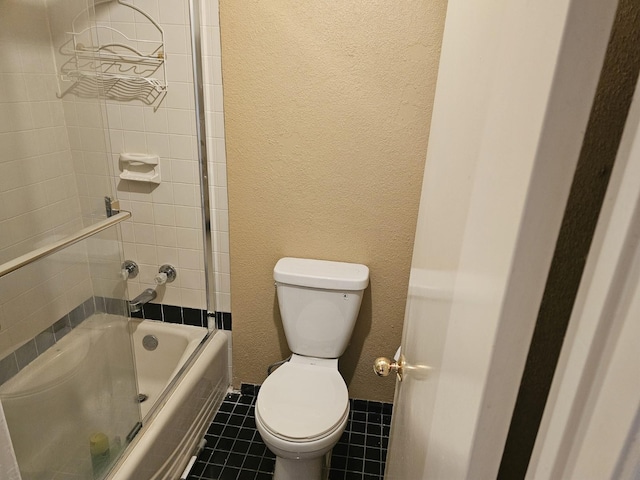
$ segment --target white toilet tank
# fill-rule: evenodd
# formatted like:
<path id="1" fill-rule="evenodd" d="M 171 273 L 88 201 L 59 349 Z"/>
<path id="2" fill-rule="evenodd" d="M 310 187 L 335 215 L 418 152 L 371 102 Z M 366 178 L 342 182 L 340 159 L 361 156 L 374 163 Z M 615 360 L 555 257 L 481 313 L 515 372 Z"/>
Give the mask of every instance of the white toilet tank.
<path id="1" fill-rule="evenodd" d="M 320 260 L 293 258 L 287 257 L 279 260 L 274 269 L 274 278 L 276 282 L 278 302 L 287 341 L 292 352 L 300 355 L 323 358 L 338 358 L 344 353 L 355 325 L 364 292 L 369 283 L 369 269 L 366 265 Z"/>

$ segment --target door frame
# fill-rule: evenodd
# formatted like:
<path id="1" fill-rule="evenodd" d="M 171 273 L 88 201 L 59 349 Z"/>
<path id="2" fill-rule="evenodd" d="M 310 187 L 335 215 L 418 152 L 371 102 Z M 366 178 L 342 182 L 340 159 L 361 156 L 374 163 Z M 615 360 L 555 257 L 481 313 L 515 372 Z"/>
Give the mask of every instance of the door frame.
<path id="1" fill-rule="evenodd" d="M 632 455 L 632 444 L 640 442 L 640 363 L 638 355 L 640 344 L 640 190 L 640 83 L 637 84 L 613 172 L 561 353 L 549 397 L 527 473 L 527 479 L 566 478 L 636 478 L 640 471 L 640 459 Z"/>

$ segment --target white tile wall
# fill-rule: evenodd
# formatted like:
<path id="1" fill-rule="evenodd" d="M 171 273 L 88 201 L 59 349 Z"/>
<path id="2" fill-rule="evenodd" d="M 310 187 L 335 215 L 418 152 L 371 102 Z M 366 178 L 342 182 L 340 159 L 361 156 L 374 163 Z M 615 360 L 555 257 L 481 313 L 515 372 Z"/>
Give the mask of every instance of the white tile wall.
<path id="1" fill-rule="evenodd" d="M 92 296 L 93 291 L 85 245 L 81 242 L 54 255 L 24 267 L 0 279 L 0 358 L 47 328 L 74 308 Z"/>
<path id="2" fill-rule="evenodd" d="M 87 26 L 90 16 L 87 0 L 71 0 L 50 5 L 47 11 L 48 23 L 51 36 L 50 41 L 58 88 L 62 96 L 62 111 L 71 152 L 83 224 L 87 225 L 105 218 L 104 196 L 114 197 L 115 189 L 109 159 L 108 140 L 105 136 L 106 115 L 104 102 L 96 98 L 81 98 L 71 93 L 65 94 L 73 85 L 72 81 L 65 81 L 65 77 L 61 74 L 72 56 L 64 53 L 70 48 L 71 37 L 68 32 L 73 30 L 72 21 L 76 18 L 76 31 Z M 95 40 L 88 37 L 82 40 L 88 43 L 86 47 L 91 47 Z M 45 0 L 48 5 L 52 0 Z"/>
<path id="3" fill-rule="evenodd" d="M 44 1 L 21 2 L 8 0 L 0 3 L 0 264 L 81 228 L 79 195 L 74 168 L 76 161 L 71 150 L 71 142 L 78 139 L 67 132 L 65 121 L 65 105 L 56 95 L 58 85 L 48 19 Z M 23 268 L 0 279 L 0 358 L 50 325 L 93 294 L 85 245 L 77 245 L 56 255 Z"/>
<path id="4" fill-rule="evenodd" d="M 35 8 L 15 2 L 1 2 L 0 7 L 0 232 L 0 263 L 25 253 L 45 242 L 47 238 L 66 233 L 78 228 L 77 220 L 80 208 L 69 141 L 66 132 L 62 102 L 56 97 L 57 81 L 46 17 L 44 8 Z M 28 35 L 21 34 L 26 30 Z"/>
<path id="5" fill-rule="evenodd" d="M 179 272 L 176 281 L 158 289 L 158 302 L 196 308 L 206 308 L 202 224 L 193 83 L 191 58 L 188 2 L 171 0 L 134 0 L 134 4 L 153 16 L 164 30 L 168 87 L 167 96 L 157 110 L 140 102 L 122 103 L 108 100 L 106 108 L 117 194 L 123 209 L 132 211 L 133 219 L 122 226 L 125 257 L 139 263 L 140 276 L 129 281 L 129 294 L 133 297 L 146 288 L 154 286 L 154 276 L 162 263 L 173 263 Z M 205 69 L 207 124 L 217 126 L 208 138 L 213 245 L 209 246 L 214 252 L 216 288 L 216 311 L 230 311 L 228 239 L 224 137 L 222 118 L 222 87 L 220 79 L 220 56 L 217 2 L 202 2 L 206 9 L 203 18 Z M 121 152 L 157 154 L 160 158 L 161 184 L 157 186 L 122 180 L 116 177 L 123 167 L 118 158 Z M 116 3 L 96 8 L 96 21 L 139 34 L 145 34 L 145 18 L 126 14 Z"/>
<path id="6" fill-rule="evenodd" d="M 179 273 L 177 281 L 159 289 L 159 302 L 205 309 L 202 225 L 200 210 L 193 93 L 186 3 L 169 0 L 135 0 L 137 4 L 161 20 L 166 32 L 169 92 L 159 110 L 136 103 L 105 102 L 68 95 L 61 100 L 55 94 L 67 86 L 58 82 L 58 68 L 65 59 L 58 54 L 71 18 L 86 5 L 86 0 L 75 0 L 56 4 L 56 8 L 33 8 L 34 3 L 9 0 L 0 3 L 0 192 L 0 263 L 104 216 L 103 197 L 109 195 L 120 197 L 122 208 L 132 210 L 135 219 L 121 226 L 125 256 L 141 263 L 140 277 L 128 283 L 131 298 L 152 284 L 159 264 L 174 263 Z M 92 295 L 113 296 L 125 294 L 117 276 L 118 251 L 114 249 L 114 231 L 92 241 L 91 256 L 83 244 L 0 279 L 0 356 L 33 336 Z M 229 251 L 222 94 L 217 2 L 202 2 L 207 9 L 203 17 L 206 42 L 204 46 L 207 119 L 210 126 L 208 139 L 212 228 L 215 265 L 216 310 L 230 311 Z M 158 187 L 119 180 L 118 155 L 123 151 L 156 153 L 160 156 L 163 181 Z M 111 11 L 108 19 L 132 34 L 144 28 L 121 12 Z"/>

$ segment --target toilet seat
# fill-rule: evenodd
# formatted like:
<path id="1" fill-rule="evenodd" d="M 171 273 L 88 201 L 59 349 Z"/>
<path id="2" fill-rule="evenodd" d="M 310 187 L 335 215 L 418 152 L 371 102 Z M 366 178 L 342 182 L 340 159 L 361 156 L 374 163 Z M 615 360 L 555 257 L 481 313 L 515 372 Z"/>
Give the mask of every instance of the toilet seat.
<path id="1" fill-rule="evenodd" d="M 328 436 L 343 424 L 349 412 L 348 392 L 345 382 L 336 368 L 292 361 L 284 364 L 267 378 L 260 389 L 256 405 L 256 416 L 267 431 L 278 438 L 291 442 L 310 442 Z"/>

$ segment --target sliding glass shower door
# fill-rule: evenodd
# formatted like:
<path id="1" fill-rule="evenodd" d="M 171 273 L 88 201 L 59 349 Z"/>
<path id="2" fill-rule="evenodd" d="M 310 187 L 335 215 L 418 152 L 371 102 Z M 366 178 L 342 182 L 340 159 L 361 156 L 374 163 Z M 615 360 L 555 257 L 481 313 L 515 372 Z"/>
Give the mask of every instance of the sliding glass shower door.
<path id="1" fill-rule="evenodd" d="M 68 93 L 70 31 L 93 26 L 92 0 L 7 0 L 0 2 L 0 404 L 0 427 L 5 419 L 8 430 L 0 428 L 0 448 L 12 454 L 22 479 L 89 479 L 102 478 L 141 425 L 126 301 L 126 283 L 121 273 L 123 254 L 118 225 L 109 227 L 77 243 L 72 240 L 91 227 L 99 227 L 108 221 L 104 198 L 115 198 L 111 157 L 103 121 L 106 106 L 89 92 Z M 91 51 L 94 39 L 90 29 L 76 49 Z M 0 464 L 0 478 L 10 479 L 12 465 Z M 91 62 L 81 65 L 85 73 L 93 68 Z"/>
<path id="2" fill-rule="evenodd" d="M 102 478 L 140 426 L 140 414 L 129 331 L 124 302 L 93 295 L 66 313 L 55 313 L 57 308 L 64 312 L 74 295 L 73 290 L 84 290 L 83 282 L 91 282 L 96 269 L 113 272 L 117 276 L 120 256 L 113 232 L 108 230 L 96 236 L 66 248 L 53 255 L 30 264 L 0 278 L 0 288 L 4 295 L 27 290 L 2 304 L 5 311 L 17 311 L 16 325 L 8 329 L 9 334 L 23 334 L 27 341 L 20 346 L 12 345 L 0 364 L 4 383 L 0 387 L 0 398 L 9 432 L 9 438 L 0 439 L 0 443 L 10 441 L 23 479 Z M 28 288 L 31 280 L 44 275 L 48 277 L 39 284 Z"/>

